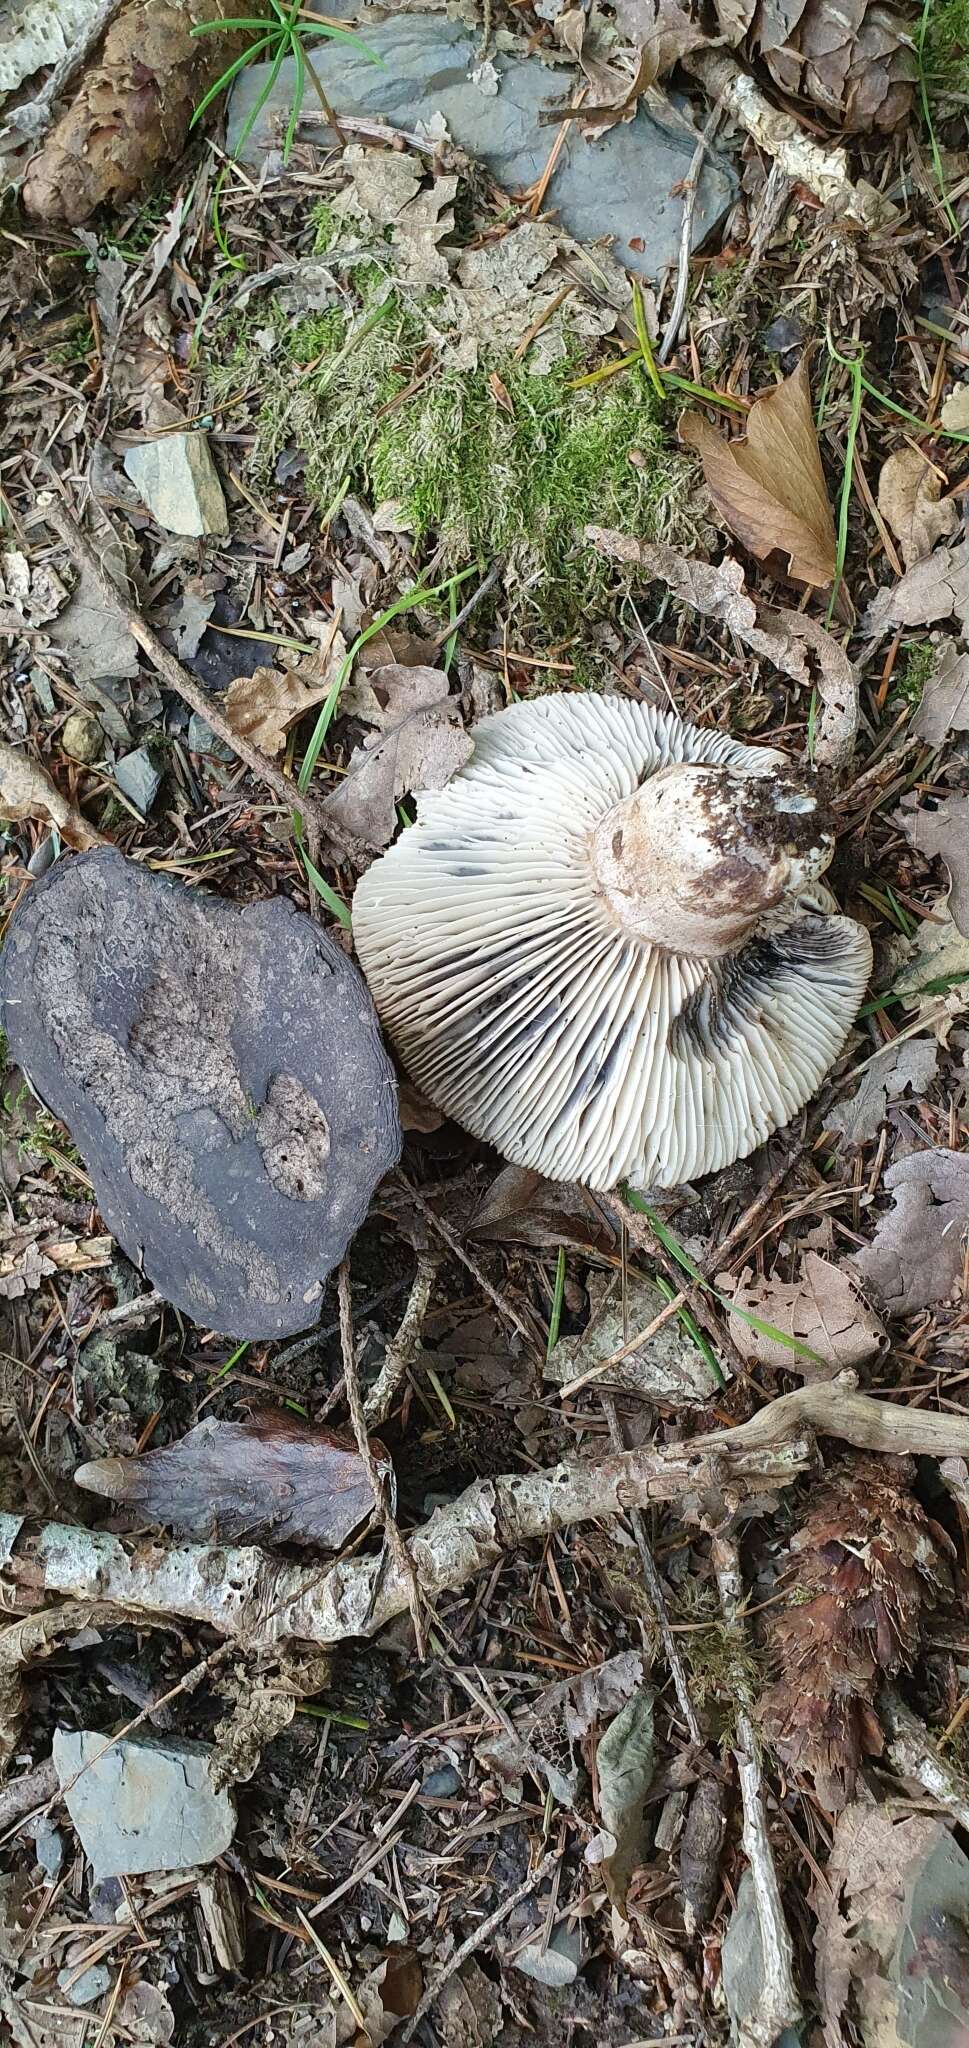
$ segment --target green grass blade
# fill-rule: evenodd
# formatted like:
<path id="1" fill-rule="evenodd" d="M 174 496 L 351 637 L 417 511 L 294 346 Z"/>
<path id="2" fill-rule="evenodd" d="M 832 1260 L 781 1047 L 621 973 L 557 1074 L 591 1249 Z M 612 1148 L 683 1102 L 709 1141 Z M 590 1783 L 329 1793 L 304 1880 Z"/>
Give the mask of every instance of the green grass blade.
<path id="1" fill-rule="evenodd" d="M 546 1362 L 550 1359 L 559 1338 L 563 1305 L 566 1274 L 566 1254 L 564 1246 L 558 1246 L 556 1270 L 551 1311 L 548 1328 L 546 1351 Z"/>
<path id="2" fill-rule="evenodd" d="M 219 78 L 208 90 L 193 111 L 190 122 L 190 128 L 194 127 L 219 95 L 234 79 L 243 68 L 252 61 L 275 40 L 272 33 L 252 45 L 229 65 Z"/>
<path id="3" fill-rule="evenodd" d="M 314 28 L 300 27 L 294 32 L 299 37 L 317 35 L 350 45 L 369 60 L 381 68 L 387 69 L 385 61 L 376 51 L 361 38 L 352 32 L 335 26 L 321 24 Z"/>
<path id="4" fill-rule="evenodd" d="M 948 196 L 940 151 L 933 121 L 924 60 L 924 49 L 932 0 L 924 0 L 916 40 L 916 48 L 920 103 L 930 146 L 934 172 L 939 190 L 940 201 L 950 232 L 958 236 L 960 232 L 959 222 Z"/>
<path id="5" fill-rule="evenodd" d="M 710 1293 L 730 1314 L 737 1317 L 760 1334 L 773 1340 L 796 1355 L 806 1357 L 816 1364 L 826 1366 L 827 1362 L 809 1346 L 738 1306 L 708 1281 L 673 1234 L 646 1202 L 627 1187 L 625 1193 L 627 1202 L 633 1209 L 646 1216 L 658 1240 L 671 1258 L 705 1291 Z"/>
<path id="6" fill-rule="evenodd" d="M 298 813 L 293 813 L 294 837 L 309 881 L 331 913 L 347 930 L 351 929 L 351 914 L 349 909 L 318 870 L 309 855 L 303 842 L 301 820 Z"/>
<path id="7" fill-rule="evenodd" d="M 190 30 L 191 36 L 196 37 L 207 34 L 218 33 L 229 30 L 253 29 L 266 32 L 266 17 L 229 17 L 196 24 Z"/>
<path id="8" fill-rule="evenodd" d="M 323 703 L 300 769 L 297 784 L 299 790 L 306 790 L 336 710 L 340 694 L 355 660 L 363 647 L 397 617 L 425 602 L 432 601 L 446 592 L 452 583 L 458 585 L 477 572 L 476 564 L 459 575 L 431 588 L 420 585 L 400 597 L 359 634 L 345 656 Z"/>
<path id="9" fill-rule="evenodd" d="M 657 367 L 649 337 L 641 288 L 637 278 L 632 279 L 632 301 L 634 321 L 641 354 L 651 383 L 661 401 L 665 401 L 666 393 Z"/>
<path id="10" fill-rule="evenodd" d="M 295 35 L 292 38 L 292 52 L 295 68 L 294 91 L 283 146 L 283 163 L 288 164 L 295 138 L 305 90 L 307 70 L 306 61 L 299 37 Z"/>

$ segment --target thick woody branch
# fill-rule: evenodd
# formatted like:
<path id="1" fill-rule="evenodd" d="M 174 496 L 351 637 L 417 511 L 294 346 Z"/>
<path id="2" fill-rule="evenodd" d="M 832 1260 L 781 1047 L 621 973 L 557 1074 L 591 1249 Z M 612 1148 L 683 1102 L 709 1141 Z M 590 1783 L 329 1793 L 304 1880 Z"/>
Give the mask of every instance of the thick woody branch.
<path id="1" fill-rule="evenodd" d="M 835 1382 L 795 1390 L 737 1428 L 676 1444 L 646 1447 L 590 1462 L 564 1463 L 543 1472 L 505 1475 L 474 1484 L 411 1536 L 407 1546 L 421 1592 L 428 1599 L 461 1586 L 516 1547 L 580 1523 L 666 1502 L 684 1516 L 722 1523 L 741 1505 L 791 1483 L 811 1462 L 817 1430 L 870 1450 L 969 1457 L 969 1420 L 881 1403 Z M 356 1557 L 321 1566 L 293 1565 L 252 1546 L 163 1546 L 55 1524 L 28 1531 L 12 1516 L 0 1516 L 0 1587 L 12 1605 L 38 1605 L 46 1594 L 95 1599 L 142 1612 L 196 1619 L 258 1651 L 292 1638 L 323 1644 L 375 1633 L 409 1606 L 407 1580 L 393 1562 L 374 1592 L 380 1560 Z"/>
<path id="2" fill-rule="evenodd" d="M 51 1594 L 99 1600 L 147 1613 L 175 1615 L 209 1624 L 222 1635 L 238 1637 L 253 1652 L 292 1638 L 325 1645 L 376 1631 L 409 1607 L 406 1577 L 392 1561 L 374 1595 L 379 1559 L 356 1557 L 321 1566 L 290 1565 L 253 1546 L 164 1546 L 56 1524 L 18 1531 L 16 1518 L 0 1516 L 0 1555 L 8 1554 L 2 1580 L 8 1603 L 28 1604 Z M 685 1445 L 650 1447 L 587 1463 L 564 1464 L 540 1473 L 514 1474 L 477 1482 L 410 1537 L 407 1547 L 421 1591 L 427 1599 L 462 1585 L 516 1547 L 578 1523 L 661 1502 L 676 1503 L 684 1513 L 726 1515 L 751 1496 L 762 1498 L 806 1470 L 814 1453 L 811 1433 L 795 1432 L 784 1444 L 748 1447 L 741 1429 Z"/>
<path id="3" fill-rule="evenodd" d="M 728 112 L 794 183 L 803 184 L 840 216 L 868 230 L 883 225 L 894 211 L 877 190 L 863 181 L 854 184 L 849 176 L 846 153 L 841 147 L 824 147 L 789 115 L 774 107 L 752 77 L 724 50 L 700 48 L 684 56 L 683 66 L 699 80 L 707 94 Z"/>

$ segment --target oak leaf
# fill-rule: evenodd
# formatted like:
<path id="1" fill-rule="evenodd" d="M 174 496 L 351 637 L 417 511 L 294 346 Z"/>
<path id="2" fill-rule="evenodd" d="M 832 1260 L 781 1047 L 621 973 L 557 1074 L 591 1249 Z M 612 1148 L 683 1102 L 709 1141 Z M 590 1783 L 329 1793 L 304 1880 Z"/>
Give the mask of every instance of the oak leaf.
<path id="1" fill-rule="evenodd" d="M 894 535 L 898 538 L 906 569 L 929 555 L 937 540 L 955 534 L 960 523 L 954 500 L 941 498 L 941 479 L 935 467 L 917 448 L 905 446 L 888 457 L 881 469 L 878 485 L 878 508 Z"/>
<path id="2" fill-rule="evenodd" d="M 812 412 L 807 356 L 803 356 L 792 375 L 754 400 L 748 415 L 745 439 L 729 443 L 702 413 L 690 410 L 680 422 L 680 438 L 700 455 L 708 488 L 723 522 L 760 561 L 777 552 L 787 557 L 791 579 L 824 589 L 833 581 L 836 565 L 835 530 Z"/>
<path id="3" fill-rule="evenodd" d="M 310 686 L 294 670 L 279 670 L 269 667 L 257 667 L 251 675 L 237 677 L 229 684 L 225 701 L 226 718 L 235 733 L 251 742 L 271 757 L 283 751 L 289 729 L 307 711 L 322 701 L 327 694 L 328 685 Z"/>

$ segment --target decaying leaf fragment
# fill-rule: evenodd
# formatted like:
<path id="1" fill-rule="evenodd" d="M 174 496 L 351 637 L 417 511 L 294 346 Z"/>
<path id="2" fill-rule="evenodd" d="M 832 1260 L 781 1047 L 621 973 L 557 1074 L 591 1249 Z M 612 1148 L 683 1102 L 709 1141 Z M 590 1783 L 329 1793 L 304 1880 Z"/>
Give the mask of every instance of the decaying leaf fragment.
<path id="1" fill-rule="evenodd" d="M 851 756 L 858 725 L 858 674 L 839 641 L 816 620 L 793 609 L 757 604 L 746 590 L 742 565 L 729 555 L 716 565 L 681 553 L 666 543 L 646 541 L 589 525 L 584 536 L 603 553 L 640 566 L 645 576 L 665 582 L 674 595 L 701 614 L 719 620 L 756 654 L 803 687 L 816 691 L 821 710 L 813 757 L 818 765 L 843 770 Z"/>
<path id="2" fill-rule="evenodd" d="M 838 1811 L 852 1796 L 863 1756 L 881 1754 L 884 1739 L 874 1706 L 880 1680 L 910 1666 L 919 1648 L 922 1610 L 932 1608 L 948 1584 L 944 1552 L 952 1549 L 947 1536 L 927 1518 L 911 1489 L 915 1469 L 910 1459 L 868 1457 L 841 1464 L 815 1496 L 806 1518 L 790 1543 L 783 1581 L 791 1605 L 769 1624 L 768 1634 L 779 1678 L 762 1696 L 759 1715 L 765 1732 L 784 1762 L 813 1776 L 819 1800 L 830 1811 Z"/>
<path id="3" fill-rule="evenodd" d="M 907 445 L 889 456 L 882 467 L 878 484 L 878 508 L 899 541 L 906 569 L 929 554 L 937 541 L 958 531 L 959 517 L 954 499 L 941 497 L 942 481 L 936 467 L 917 448 Z"/>
<path id="4" fill-rule="evenodd" d="M 110 843 L 88 823 L 76 806 L 61 794 L 44 768 L 19 749 L 0 740 L 0 814 L 10 820 L 36 819 L 56 827 L 67 844 L 76 850 L 82 851 Z"/>
<path id="5" fill-rule="evenodd" d="M 969 540 L 964 536 L 950 546 L 937 548 L 927 557 L 914 565 L 893 585 L 879 591 L 864 616 L 861 629 L 872 637 L 899 628 L 934 624 L 955 615 L 965 632 L 969 630 Z"/>
<path id="6" fill-rule="evenodd" d="M 642 1684 L 601 1736 L 596 1753 L 596 1773 L 598 1784 L 598 1809 L 603 1828 L 597 1845 L 603 1852 L 598 1863 L 611 1901 L 618 1912 L 625 1915 L 627 1890 L 634 1870 L 644 1860 L 646 1841 L 645 1803 L 654 1771 L 654 1696 L 652 1686 Z"/>
<path id="7" fill-rule="evenodd" d="M 714 505 L 727 527 L 762 561 L 776 553 L 787 558 L 789 576 L 801 583 L 826 589 L 834 577 L 836 562 L 835 532 L 812 410 L 808 362 L 806 353 L 791 376 L 754 400 L 747 418 L 745 439 L 729 442 L 698 410 L 686 413 L 680 423 L 680 438 L 699 454 Z"/>
<path id="8" fill-rule="evenodd" d="M 845 1270 L 824 1260 L 812 1249 L 802 1255 L 797 1278 L 791 1284 L 777 1277 L 755 1277 L 747 1267 L 735 1282 L 723 1274 L 717 1284 L 728 1287 L 736 1306 L 806 1346 L 822 1360 L 830 1375 L 875 1356 L 886 1340 L 882 1320 L 867 1307 Z M 825 1369 L 734 1315 L 730 1316 L 730 1334 L 743 1355 L 758 1364 L 799 1373 L 806 1377 L 826 1377 Z"/>
<path id="9" fill-rule="evenodd" d="M 900 810 L 896 815 L 914 849 L 928 858 L 941 857 L 949 874 L 950 886 L 947 907 L 956 928 L 965 936 L 969 936 L 969 798 L 951 795 L 933 808 L 921 804 L 913 811 Z"/>
<path id="10" fill-rule="evenodd" d="M 933 746 L 940 745 L 950 731 L 969 731 L 969 652 L 962 650 L 953 640 L 947 640 L 942 650 L 938 667 L 926 683 L 922 699 L 912 723 L 913 734 Z"/>
<path id="11" fill-rule="evenodd" d="M 297 670 L 284 670 L 260 666 L 250 675 L 239 676 L 230 682 L 225 701 L 226 717 L 233 731 L 273 757 L 283 751 L 290 727 L 327 695 L 327 685 L 312 686 Z"/>
<path id="12" fill-rule="evenodd" d="M 842 2048 L 849 1999 L 866 2048 L 961 2048 L 969 2035 L 969 1862 L 945 1821 L 930 1814 L 897 1815 L 890 1806 L 859 1802 L 839 1816 L 824 1884 L 816 1892 L 818 1981 L 827 2048 Z"/>
<path id="13" fill-rule="evenodd" d="M 894 1208 L 880 1218 L 872 1243 L 853 1256 L 853 1267 L 890 1314 L 903 1315 L 918 1307 L 939 1305 L 947 1300 L 963 1271 L 965 1234 L 969 1224 L 969 1155 L 935 1147 L 897 1159 L 884 1171 L 883 1186 L 893 1194 Z"/>
<path id="14" fill-rule="evenodd" d="M 464 728 L 457 699 L 445 698 L 416 710 L 368 739 L 351 755 L 347 775 L 323 808 L 364 845 L 379 849 L 389 845 L 397 825 L 395 805 L 400 798 L 414 791 L 442 788 L 473 753 L 473 741 Z"/>
<path id="15" fill-rule="evenodd" d="M 353 1441 L 323 1427 L 304 1424 L 282 1411 L 265 1411 L 246 1423 L 206 1418 L 173 1444 L 135 1457 L 116 1457 L 84 1463 L 75 1473 L 78 1486 L 137 1508 L 142 1518 L 164 1524 L 193 1537 L 276 1541 L 338 1549 L 369 1514 L 374 1504 L 366 1469 Z"/>
<path id="16" fill-rule="evenodd" d="M 238 40 L 227 34 L 192 35 L 193 25 L 223 18 L 222 0 L 140 0 L 126 8 L 108 31 L 99 61 L 86 72 L 77 95 L 28 166 L 22 190 L 23 207 L 38 221 L 81 223 L 104 203 L 118 204 L 141 193 L 185 144 L 194 107 L 230 61 Z"/>

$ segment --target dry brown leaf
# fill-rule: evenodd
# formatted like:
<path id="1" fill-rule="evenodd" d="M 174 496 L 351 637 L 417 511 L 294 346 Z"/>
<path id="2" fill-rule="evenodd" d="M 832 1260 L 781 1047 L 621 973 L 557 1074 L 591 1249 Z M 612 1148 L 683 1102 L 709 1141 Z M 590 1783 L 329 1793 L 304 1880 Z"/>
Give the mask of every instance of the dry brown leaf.
<path id="1" fill-rule="evenodd" d="M 922 699 L 912 725 L 913 734 L 934 747 L 942 743 L 950 731 L 969 731 L 969 652 L 964 651 L 950 639 L 945 644 L 938 668 L 926 684 Z"/>
<path id="2" fill-rule="evenodd" d="M 805 353 L 792 375 L 754 401 L 747 418 L 745 439 L 729 443 L 700 411 L 689 411 L 680 422 L 680 438 L 700 455 L 708 488 L 723 522 L 761 561 L 776 553 L 785 556 L 793 580 L 825 589 L 833 580 L 836 563 L 835 530 L 812 412 L 808 359 Z"/>
<path id="3" fill-rule="evenodd" d="M 56 787 L 45 769 L 22 751 L 0 740 L 0 814 L 11 820 L 35 819 L 54 826 L 68 845 L 79 852 L 111 843 L 89 825 L 80 812 Z"/>
<path id="4" fill-rule="evenodd" d="M 958 931 L 969 938 L 969 798 L 952 795 L 932 809 L 922 806 L 910 813 L 900 810 L 896 815 L 915 850 L 928 858 L 940 857 L 944 862 L 951 882 L 947 909 Z"/>
<path id="5" fill-rule="evenodd" d="M 915 447 L 905 446 L 888 457 L 881 469 L 878 485 L 878 509 L 899 541 L 906 569 L 926 557 L 939 539 L 954 534 L 960 522 L 954 499 L 941 500 L 942 482 L 934 465 Z"/>
<path id="6" fill-rule="evenodd" d="M 879 1352 L 886 1335 L 881 1319 L 867 1307 L 844 1270 L 825 1261 L 815 1251 L 804 1252 L 797 1280 L 790 1284 L 777 1277 L 752 1277 L 750 1268 L 745 1268 L 736 1281 L 723 1275 L 718 1283 L 728 1292 L 736 1306 L 816 1352 L 832 1376 L 844 1368 L 860 1364 Z M 731 1338 L 745 1357 L 758 1364 L 794 1372 L 811 1379 L 826 1377 L 823 1368 L 732 1314 L 730 1321 Z"/>
<path id="7" fill-rule="evenodd" d="M 275 1409 L 240 1423 L 208 1418 L 172 1445 L 134 1457 L 113 1457 L 81 1465 L 74 1478 L 84 1489 L 137 1507 L 141 1518 L 163 1523 L 191 1537 L 282 1541 L 338 1549 L 373 1509 L 373 1497 L 365 1466 L 354 1443 L 319 1425 L 304 1424 Z"/>
<path id="8" fill-rule="evenodd" d="M 691 18 L 687 9 L 676 0 L 616 0 L 615 12 L 617 25 L 621 35 L 637 46 L 650 61 L 649 83 L 665 76 L 682 57 L 702 45 L 722 41 L 720 37 L 710 39 Z"/>
<path id="9" fill-rule="evenodd" d="M 937 1306 L 946 1302 L 963 1273 L 965 1232 L 969 1226 L 969 1155 L 938 1147 L 896 1158 L 883 1175 L 883 1187 L 893 1195 L 893 1209 L 880 1217 L 871 1243 L 852 1256 L 852 1264 L 866 1288 L 872 1291 L 891 1315 L 906 1315 L 916 1308 Z"/>
<path id="10" fill-rule="evenodd" d="M 467 1232 L 470 1236 L 497 1243 L 519 1242 L 542 1247 L 569 1245 L 583 1251 L 593 1250 L 611 1258 L 617 1249 L 617 1230 L 591 1193 L 575 1183 L 553 1183 L 530 1169 L 509 1164 L 502 1169 L 473 1211 Z"/>
<path id="11" fill-rule="evenodd" d="M 721 620 L 740 640 L 798 684 L 817 691 L 821 709 L 814 759 L 819 765 L 841 769 L 852 754 L 858 723 L 858 674 L 838 640 L 817 621 L 789 608 L 757 605 L 746 590 L 743 569 L 730 555 L 716 565 L 684 555 L 665 543 L 644 541 L 590 525 L 584 535 L 600 552 L 640 566 L 646 576 L 664 581 L 677 597 L 703 615 Z"/>
<path id="12" fill-rule="evenodd" d="M 327 695 L 327 685 L 308 685 L 297 670 L 281 670 L 260 666 L 250 675 L 239 676 L 230 682 L 225 698 L 225 715 L 236 735 L 247 739 L 271 756 L 283 752 L 290 727 Z"/>
<path id="13" fill-rule="evenodd" d="M 370 736 L 352 755 L 346 777 L 325 804 L 325 811 L 364 844 L 378 849 L 389 845 L 397 825 L 395 805 L 399 798 L 414 791 L 443 788 L 473 752 L 473 742 L 463 727 L 456 699 L 447 699 L 416 711 L 388 731 Z"/>
<path id="14" fill-rule="evenodd" d="M 931 625 L 955 615 L 965 630 L 969 631 L 969 541 L 964 537 L 949 547 L 936 549 L 931 555 L 915 565 L 893 586 L 879 590 L 862 621 L 862 631 L 871 637 L 899 627 Z"/>

